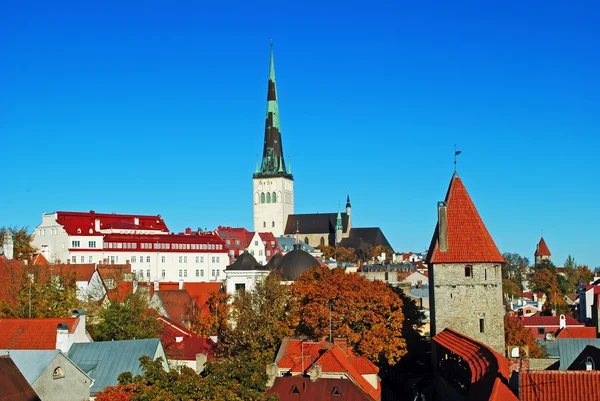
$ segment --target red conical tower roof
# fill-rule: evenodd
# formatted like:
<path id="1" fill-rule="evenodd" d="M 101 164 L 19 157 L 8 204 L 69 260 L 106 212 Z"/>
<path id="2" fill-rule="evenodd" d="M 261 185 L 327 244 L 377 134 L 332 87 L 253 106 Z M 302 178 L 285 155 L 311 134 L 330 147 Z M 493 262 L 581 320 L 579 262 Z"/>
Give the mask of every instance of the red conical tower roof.
<path id="1" fill-rule="evenodd" d="M 535 253 L 534 256 L 538 257 L 545 256 L 551 256 L 551 253 L 543 237 L 542 237 L 539 242 Z"/>
<path id="2" fill-rule="evenodd" d="M 455 172 L 451 180 L 445 201 L 447 208 L 447 225 L 448 247 L 447 251 L 442 252 L 439 247 L 439 223 L 436 228 L 429 251 L 427 263 L 501 263 L 505 262 L 479 215 L 477 210 L 460 178 Z"/>

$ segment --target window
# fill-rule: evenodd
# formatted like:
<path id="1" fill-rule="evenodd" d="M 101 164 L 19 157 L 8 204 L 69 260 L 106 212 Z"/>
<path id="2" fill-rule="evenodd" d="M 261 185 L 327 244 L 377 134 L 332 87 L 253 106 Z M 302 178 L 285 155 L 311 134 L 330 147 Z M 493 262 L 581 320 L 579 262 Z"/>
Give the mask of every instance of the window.
<path id="1" fill-rule="evenodd" d="M 182 263 L 183 257 L 181 256 L 179 256 L 178 261 L 180 263 Z"/>
<path id="2" fill-rule="evenodd" d="M 200 275 L 200 277 L 204 277 L 204 270 L 201 270 Z"/>
<path id="3" fill-rule="evenodd" d="M 255 246 L 258 246 L 258 241 L 255 241 Z"/>
<path id="4" fill-rule="evenodd" d="M 494 267 L 494 277 L 496 278 L 498 277 L 498 273 L 499 267 L 500 266 L 496 265 Z"/>
<path id="5" fill-rule="evenodd" d="M 341 397 L 342 395 L 342 394 L 338 388 L 339 387 L 334 387 L 332 391 L 331 395 L 337 397 Z"/>
<path id="6" fill-rule="evenodd" d="M 212 263 L 215 263 L 215 258 L 213 255 L 212 259 Z"/>
<path id="7" fill-rule="evenodd" d="M 113 264 L 115 263 L 115 256 L 110 256 L 110 263 Z"/>
<path id="8" fill-rule="evenodd" d="M 220 257 L 217 256 L 216 258 L 216 262 L 219 263 L 220 261 Z"/>
<path id="9" fill-rule="evenodd" d="M 263 256 L 263 250 L 259 250 L 259 256 Z"/>
<path id="10" fill-rule="evenodd" d="M 184 256 L 184 263 L 187 263 L 187 256 Z"/>
<path id="11" fill-rule="evenodd" d="M 140 263 L 143 263 L 144 259 L 143 255 L 142 257 L 141 255 L 139 259 Z"/>
<path id="12" fill-rule="evenodd" d="M 166 275 L 166 273 L 164 269 L 161 271 L 161 277 L 164 279 Z"/>
<path id="13" fill-rule="evenodd" d="M 241 291 L 245 291 L 245 284 L 243 283 L 236 283 L 235 286 L 235 290 L 236 292 Z"/>
<path id="14" fill-rule="evenodd" d="M 180 268 L 179 273 L 179 277 L 182 277 L 182 271 Z"/>
<path id="15" fill-rule="evenodd" d="M 324 237 L 321 237 L 320 240 L 320 245 L 323 246 L 325 245 L 325 241 Z"/>
<path id="16" fill-rule="evenodd" d="M 212 276 L 215 277 L 215 271 L 213 268 L 212 272 Z"/>
<path id="17" fill-rule="evenodd" d="M 150 256 L 147 256 L 146 258 L 146 262 L 149 263 L 150 263 Z"/>
<path id="18" fill-rule="evenodd" d="M 93 257 L 90 255 L 88 258 L 88 263 L 92 263 L 93 261 Z"/>
<path id="19" fill-rule="evenodd" d="M 119 255 L 115 256 L 115 259 L 116 263 L 119 263 L 119 258 L 118 260 L 119 257 L 117 256 Z"/>
<path id="20" fill-rule="evenodd" d="M 544 335 L 545 333 L 545 328 L 543 327 L 538 327 L 537 329 L 538 335 Z"/>
<path id="21" fill-rule="evenodd" d="M 136 263 L 136 256 L 132 256 L 131 259 L 131 263 Z"/>
<path id="22" fill-rule="evenodd" d="M 199 256 L 196 256 L 195 260 L 197 264 L 198 262 L 199 264 Z"/>
<path id="23" fill-rule="evenodd" d="M 161 263 L 166 263 L 166 256 L 161 256 Z"/>
<path id="24" fill-rule="evenodd" d="M 89 241 L 88 243 L 88 247 L 91 248 L 96 248 L 96 241 Z"/>
<path id="25" fill-rule="evenodd" d="M 484 280 L 487 280 L 488 279 L 488 275 L 487 268 L 484 268 Z"/>
<path id="26" fill-rule="evenodd" d="M 196 277 L 199 277 L 200 273 L 199 275 L 200 271 L 200 270 L 197 269 L 196 272 Z"/>
<path id="27" fill-rule="evenodd" d="M 266 222 L 263 222 L 263 228 L 266 228 Z"/>
<path id="28" fill-rule="evenodd" d="M 150 270 L 147 270 L 147 273 L 146 275 L 149 279 L 150 277 Z"/>
<path id="29" fill-rule="evenodd" d="M 60 367 L 58 367 L 54 369 L 53 374 L 53 379 L 57 379 L 64 378 L 64 374 L 62 368 Z"/>
<path id="30" fill-rule="evenodd" d="M 111 278 L 107 279 L 106 278 L 105 282 L 107 289 L 111 290 L 115 288 L 114 279 L 109 279 Z"/>
<path id="31" fill-rule="evenodd" d="M 187 277 L 187 270 L 188 269 L 184 270 L 184 277 Z"/>
<path id="32" fill-rule="evenodd" d="M 200 258 L 200 263 L 204 263 L 204 258 L 202 255 Z"/>
<path id="33" fill-rule="evenodd" d="M 268 191 L 266 195 L 266 201 L 267 203 L 271 203 L 271 195 Z"/>
<path id="34" fill-rule="evenodd" d="M 76 263 L 76 256 L 72 256 L 72 263 Z"/>
<path id="35" fill-rule="evenodd" d="M 266 256 L 270 256 L 271 254 L 271 253 L 268 249 L 266 252 Z"/>
<path id="36" fill-rule="evenodd" d="M 485 327 L 484 319 L 482 318 L 479 319 L 480 333 L 484 333 Z"/>
<path id="37" fill-rule="evenodd" d="M 80 241 L 78 240 L 76 241 L 72 241 L 72 248 L 76 248 L 80 247 Z"/>
<path id="38" fill-rule="evenodd" d="M 276 194 L 274 191 L 272 194 L 272 202 L 275 203 L 276 203 Z"/>
<path id="39" fill-rule="evenodd" d="M 265 194 L 263 193 L 261 193 L 260 198 L 260 203 L 265 203 Z"/>
<path id="40" fill-rule="evenodd" d="M 465 277 L 472 278 L 473 276 L 473 269 L 471 265 L 466 265 L 464 269 L 464 273 Z"/>
<path id="41" fill-rule="evenodd" d="M 272 221 L 272 227 L 275 227 L 275 223 L 276 222 Z"/>
<path id="42" fill-rule="evenodd" d="M 304 240 L 305 244 L 309 245 L 309 241 L 308 237 L 305 237 Z"/>

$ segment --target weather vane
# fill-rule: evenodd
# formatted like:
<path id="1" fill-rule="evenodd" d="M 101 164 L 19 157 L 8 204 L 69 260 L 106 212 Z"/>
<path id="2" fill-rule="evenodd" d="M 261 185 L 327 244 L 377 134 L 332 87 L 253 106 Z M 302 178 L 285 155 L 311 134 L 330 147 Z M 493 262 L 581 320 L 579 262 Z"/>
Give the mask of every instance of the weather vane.
<path id="1" fill-rule="evenodd" d="M 457 151 L 456 149 L 456 145 L 454 145 L 454 157 L 455 173 L 457 169 L 457 155 L 460 155 L 461 153 L 461 151 Z"/>

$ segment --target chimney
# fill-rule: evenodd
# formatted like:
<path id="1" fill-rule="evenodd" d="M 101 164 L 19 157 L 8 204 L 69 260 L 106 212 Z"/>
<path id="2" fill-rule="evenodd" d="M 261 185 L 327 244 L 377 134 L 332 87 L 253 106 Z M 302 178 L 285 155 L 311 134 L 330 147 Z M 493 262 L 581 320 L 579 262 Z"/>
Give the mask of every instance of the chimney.
<path id="1" fill-rule="evenodd" d="M 313 364 L 308 372 L 308 374 L 311 380 L 314 381 L 322 377 L 322 365 L 320 364 Z"/>
<path id="2" fill-rule="evenodd" d="M 559 328 L 561 329 L 566 328 L 566 319 L 565 315 L 561 314 L 559 318 Z"/>
<path id="3" fill-rule="evenodd" d="M 95 231 L 98 232 L 100 231 L 100 220 L 101 219 L 97 218 L 95 220 Z"/>
<path id="4" fill-rule="evenodd" d="M 59 323 L 57 326 L 56 349 L 57 349 L 64 353 L 67 353 L 71 346 L 73 342 L 73 338 L 69 333 L 68 324 L 64 323 Z"/>
<path id="5" fill-rule="evenodd" d="M 85 336 L 86 332 L 86 314 L 85 310 L 73 310 L 72 315 L 72 317 L 79 318 L 79 323 L 76 330 L 84 336 Z M 78 342 L 80 341 L 84 341 L 84 338 L 75 338 Z"/>
<path id="6" fill-rule="evenodd" d="M 183 280 L 179 280 L 179 290 L 185 289 L 184 288 L 184 282 Z"/>
<path id="7" fill-rule="evenodd" d="M 189 227 L 188 226 L 185 230 L 185 234 L 188 235 L 192 234 L 191 233 L 191 228 Z"/>
<path id="8" fill-rule="evenodd" d="M 160 282 L 156 281 L 154 283 L 154 291 L 159 291 L 159 283 Z M 181 287 L 181 284 L 180 285 Z"/>
<path id="9" fill-rule="evenodd" d="M 538 298 L 537 294 L 534 292 L 533 295 L 533 301 L 536 302 L 537 302 Z"/>
<path id="10" fill-rule="evenodd" d="M 135 225 L 139 225 L 139 218 L 137 217 L 134 218 L 134 223 Z"/>
<path id="11" fill-rule="evenodd" d="M 440 252 L 448 252 L 448 236 L 447 213 L 447 207 L 446 202 L 440 201 L 438 204 L 438 244 Z"/>
<path id="12" fill-rule="evenodd" d="M 196 354 L 196 373 L 198 374 L 203 372 L 204 371 L 207 360 L 207 354 L 203 354 L 199 353 L 200 354 Z"/>

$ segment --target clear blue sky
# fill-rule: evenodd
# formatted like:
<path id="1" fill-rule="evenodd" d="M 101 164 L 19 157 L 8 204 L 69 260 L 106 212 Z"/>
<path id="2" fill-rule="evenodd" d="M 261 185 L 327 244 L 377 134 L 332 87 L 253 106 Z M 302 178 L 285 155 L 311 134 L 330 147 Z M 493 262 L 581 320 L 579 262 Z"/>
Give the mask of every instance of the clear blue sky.
<path id="1" fill-rule="evenodd" d="M 350 192 L 355 226 L 380 226 L 397 251 L 422 251 L 428 246 L 436 221 L 436 202 L 443 199 L 453 171 L 453 144 L 460 148 L 458 171 L 501 252 L 518 252 L 531 258 L 542 229 L 555 263 L 562 264 L 568 254 L 591 267 L 600 265 L 599 225 L 600 71 L 600 5 L 597 1 L 295 2 L 81 2 L 21 2 L 0 4 L 0 134 L 2 149 L 2 196 L 0 202 L 0 224 L 37 226 L 43 213 L 59 210 L 162 214 L 173 232 L 190 227 L 243 226 L 252 229 L 252 177 L 256 155 L 262 152 L 267 91 L 269 38 L 273 36 L 284 149 L 296 180 L 296 212 L 332 212 Z"/>

